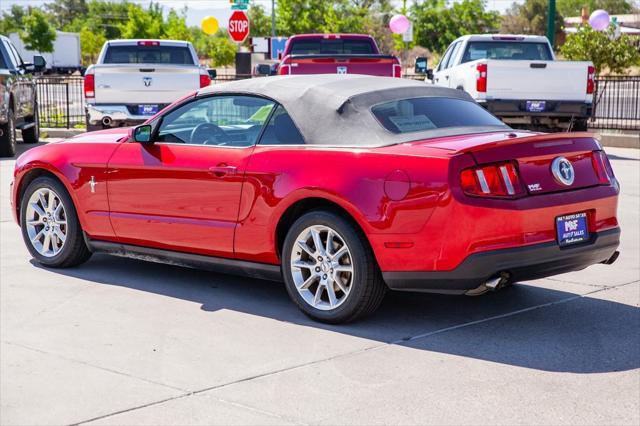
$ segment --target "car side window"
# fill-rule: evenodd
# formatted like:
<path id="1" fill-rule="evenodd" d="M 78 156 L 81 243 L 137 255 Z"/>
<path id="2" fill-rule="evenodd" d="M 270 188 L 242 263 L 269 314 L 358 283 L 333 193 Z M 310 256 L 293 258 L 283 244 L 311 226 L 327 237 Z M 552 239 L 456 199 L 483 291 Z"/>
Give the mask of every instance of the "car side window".
<path id="1" fill-rule="evenodd" d="M 259 142 L 260 145 L 300 145 L 305 144 L 304 138 L 291 118 L 282 105 L 278 105 L 267 125 Z"/>
<path id="2" fill-rule="evenodd" d="M 22 65 L 23 63 L 23 61 L 13 44 L 9 44 L 9 47 L 14 56 L 16 63 L 18 67 Z"/>
<path id="3" fill-rule="evenodd" d="M 275 104 L 273 101 L 259 97 L 239 95 L 224 95 L 203 98 L 190 102 L 170 112 L 163 117 L 156 136 L 156 142 L 192 144 L 193 145 L 210 145 L 236 147 L 245 147 L 254 145 Z"/>

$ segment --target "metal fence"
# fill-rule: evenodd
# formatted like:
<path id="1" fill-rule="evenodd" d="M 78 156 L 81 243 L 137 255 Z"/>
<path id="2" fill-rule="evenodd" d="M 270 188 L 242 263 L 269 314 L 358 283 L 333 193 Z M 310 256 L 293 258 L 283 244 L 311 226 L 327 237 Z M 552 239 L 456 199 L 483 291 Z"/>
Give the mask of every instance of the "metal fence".
<path id="1" fill-rule="evenodd" d="M 590 121 L 589 126 L 593 128 L 604 129 L 627 130 L 640 130 L 640 76 L 608 76 L 596 78 L 596 89 L 594 95 L 594 108 L 593 115 Z"/>
<path id="2" fill-rule="evenodd" d="M 596 78 L 596 90 L 594 96 L 594 113 L 589 123 L 590 127 L 600 129 L 627 130 L 640 130 L 640 76 L 609 76 Z M 62 76 L 58 77 L 43 77 L 37 79 L 37 86 L 41 127 L 60 127 L 64 128 L 83 127 L 85 122 L 83 83 L 83 78 L 79 76 Z M 251 77 L 232 74 L 222 74 L 213 80 L 213 84 Z M 405 78 L 421 80 L 425 77 L 421 75 L 407 74 Z"/>
<path id="3" fill-rule="evenodd" d="M 54 77 L 41 77 L 36 80 L 40 126 L 43 127 L 64 128 L 83 127 L 85 123 L 83 83 L 83 77 L 79 76 L 56 76 Z"/>

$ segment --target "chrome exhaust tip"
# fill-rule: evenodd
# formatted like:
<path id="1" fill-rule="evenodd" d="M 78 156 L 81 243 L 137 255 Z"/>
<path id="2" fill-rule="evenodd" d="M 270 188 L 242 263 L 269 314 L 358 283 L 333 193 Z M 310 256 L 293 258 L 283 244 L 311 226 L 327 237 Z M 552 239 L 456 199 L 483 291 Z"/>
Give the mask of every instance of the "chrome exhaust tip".
<path id="1" fill-rule="evenodd" d="M 464 294 L 468 296 L 478 296 L 486 293 L 490 291 L 496 291 L 502 288 L 509 282 L 510 274 L 506 272 L 502 272 L 497 276 L 489 279 L 481 284 L 476 288 L 466 291 Z"/>
<path id="2" fill-rule="evenodd" d="M 602 264 L 609 265 L 613 264 L 618 258 L 620 254 L 620 252 L 619 251 L 615 251 L 610 258 L 606 260 L 601 262 Z"/>

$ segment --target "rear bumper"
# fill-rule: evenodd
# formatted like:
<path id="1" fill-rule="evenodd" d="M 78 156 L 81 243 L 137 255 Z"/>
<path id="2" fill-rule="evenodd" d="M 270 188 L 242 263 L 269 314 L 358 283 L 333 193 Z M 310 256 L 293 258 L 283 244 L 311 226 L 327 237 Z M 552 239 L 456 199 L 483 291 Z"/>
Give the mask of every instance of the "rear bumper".
<path id="1" fill-rule="evenodd" d="M 116 127 L 124 125 L 133 125 L 142 123 L 149 119 L 152 116 L 146 115 L 138 115 L 131 112 L 131 106 L 125 105 L 105 105 L 87 104 L 85 108 L 88 124 L 93 125 L 103 125 L 106 127 Z M 166 105 L 160 105 L 158 110 L 162 109 Z"/>
<path id="2" fill-rule="evenodd" d="M 397 290 L 440 293 L 461 294 L 471 289 L 477 288 L 480 284 L 502 272 L 509 272 L 511 282 L 531 280 L 583 269 L 591 265 L 603 262 L 611 258 L 619 245 L 620 229 L 616 228 L 592 234 L 590 241 L 584 244 L 561 248 L 555 242 L 551 242 L 521 247 L 483 252 L 470 255 L 457 267 L 450 271 L 383 272 L 383 277 L 390 289 Z"/>
<path id="3" fill-rule="evenodd" d="M 578 119 L 582 119 L 591 117 L 594 104 L 590 103 L 573 101 L 546 101 L 546 106 L 544 111 L 538 112 L 530 112 L 526 110 L 526 104 L 527 100 L 488 100 L 480 103 L 483 106 L 490 112 L 499 117 L 517 117 L 521 116 L 538 117 L 554 117 L 559 118 L 564 117 Z"/>

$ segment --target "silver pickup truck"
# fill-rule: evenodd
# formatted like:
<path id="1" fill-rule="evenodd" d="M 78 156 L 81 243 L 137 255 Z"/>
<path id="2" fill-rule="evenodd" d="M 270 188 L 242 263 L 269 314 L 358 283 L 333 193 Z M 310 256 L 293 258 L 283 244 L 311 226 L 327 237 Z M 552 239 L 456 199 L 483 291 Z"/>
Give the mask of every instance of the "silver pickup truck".
<path id="1" fill-rule="evenodd" d="M 105 43 L 98 58 L 98 62 L 87 69 L 84 78 L 84 93 L 86 101 L 86 122 L 88 131 L 120 126 L 131 125 L 143 122 L 169 104 L 190 92 L 209 85 L 212 80 L 206 68 L 200 66 L 195 50 L 191 43 L 185 41 L 163 40 L 113 40 Z"/>

